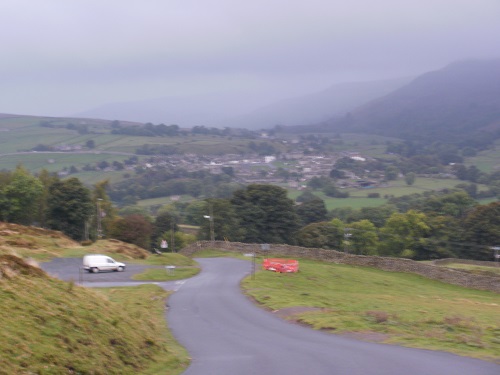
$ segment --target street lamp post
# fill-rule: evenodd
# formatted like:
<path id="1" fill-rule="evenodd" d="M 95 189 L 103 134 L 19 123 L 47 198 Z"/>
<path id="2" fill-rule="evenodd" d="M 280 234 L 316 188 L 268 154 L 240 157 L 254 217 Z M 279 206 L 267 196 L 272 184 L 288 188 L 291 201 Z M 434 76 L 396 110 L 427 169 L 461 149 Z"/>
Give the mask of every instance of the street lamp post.
<path id="1" fill-rule="evenodd" d="M 348 247 L 349 245 L 350 238 L 352 237 L 352 233 L 350 232 L 352 228 L 344 228 L 344 253 L 348 253 L 349 251 Z"/>
<path id="2" fill-rule="evenodd" d="M 213 212 L 212 204 L 210 202 L 209 207 L 209 215 L 204 215 L 204 219 L 205 218 L 209 220 L 210 234 L 210 239 L 212 243 L 215 241 L 214 229 Z"/>

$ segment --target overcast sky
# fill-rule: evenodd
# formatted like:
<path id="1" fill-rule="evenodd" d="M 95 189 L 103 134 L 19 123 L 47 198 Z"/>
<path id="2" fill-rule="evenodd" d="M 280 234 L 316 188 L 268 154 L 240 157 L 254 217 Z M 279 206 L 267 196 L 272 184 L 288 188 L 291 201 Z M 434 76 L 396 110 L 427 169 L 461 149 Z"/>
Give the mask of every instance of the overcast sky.
<path id="1" fill-rule="evenodd" d="M 500 0 L 255 0 L 249 1 L 227 0 L 0 0 L 0 113 L 9 113 L 60 116 L 73 114 L 105 103 L 217 92 L 261 92 L 270 97 L 283 98 L 319 91 L 339 82 L 368 80 L 413 75 L 440 68 L 456 60 L 472 58 L 498 58 L 500 54 Z"/>

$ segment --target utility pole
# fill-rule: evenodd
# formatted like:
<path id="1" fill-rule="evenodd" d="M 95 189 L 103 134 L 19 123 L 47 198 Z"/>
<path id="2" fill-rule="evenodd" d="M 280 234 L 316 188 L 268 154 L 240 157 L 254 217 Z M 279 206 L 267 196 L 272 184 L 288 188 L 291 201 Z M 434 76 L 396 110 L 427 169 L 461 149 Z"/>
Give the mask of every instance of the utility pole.
<path id="1" fill-rule="evenodd" d="M 174 231 L 175 227 L 175 222 L 173 217 L 172 216 L 171 225 L 171 251 L 174 252 L 175 252 L 175 235 Z"/>
<path id="2" fill-rule="evenodd" d="M 212 203 L 209 204 L 210 223 L 210 235 L 212 243 L 215 241 L 214 228 L 213 208 L 213 207 Z"/>
<path id="3" fill-rule="evenodd" d="M 89 230 L 91 222 L 92 216 L 91 218 L 85 221 L 84 224 L 84 239 L 85 241 L 89 241 Z"/>
<path id="4" fill-rule="evenodd" d="M 102 219 L 100 202 L 101 201 L 103 200 L 101 198 L 97 198 L 96 207 L 97 205 L 97 239 L 101 239 L 102 237 L 102 228 L 101 217 Z"/>

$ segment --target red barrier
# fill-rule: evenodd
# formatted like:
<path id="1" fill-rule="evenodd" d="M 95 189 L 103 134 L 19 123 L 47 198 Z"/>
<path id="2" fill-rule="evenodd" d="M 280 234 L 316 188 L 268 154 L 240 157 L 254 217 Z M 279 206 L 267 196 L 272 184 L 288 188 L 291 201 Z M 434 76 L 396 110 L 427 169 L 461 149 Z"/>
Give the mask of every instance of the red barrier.
<path id="1" fill-rule="evenodd" d="M 296 260 L 289 259 L 271 258 L 267 258 L 269 259 L 264 259 L 263 264 L 263 269 L 283 273 L 298 272 L 299 268 L 299 262 Z"/>

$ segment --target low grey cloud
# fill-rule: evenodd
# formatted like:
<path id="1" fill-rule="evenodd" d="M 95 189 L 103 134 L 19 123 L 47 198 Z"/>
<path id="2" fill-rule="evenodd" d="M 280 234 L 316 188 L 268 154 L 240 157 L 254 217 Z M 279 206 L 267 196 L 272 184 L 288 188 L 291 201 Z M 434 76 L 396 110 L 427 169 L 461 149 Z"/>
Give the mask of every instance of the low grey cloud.
<path id="1" fill-rule="evenodd" d="M 109 102 L 141 100 L 158 97 L 208 94 L 218 92 L 261 92 L 262 100 L 291 96 L 323 89 L 337 82 L 391 78 L 422 73 L 461 59 L 498 57 L 500 49 L 500 4 L 499 0 L 422 0 L 418 2 L 395 0 L 352 0 L 348 2 L 331 0 L 286 1 L 278 0 L 239 2 L 232 0 L 71 0 L 3 0 L 0 6 L 0 28 L 2 55 L 0 62 L 0 112 L 59 116 L 73 113 Z"/>

